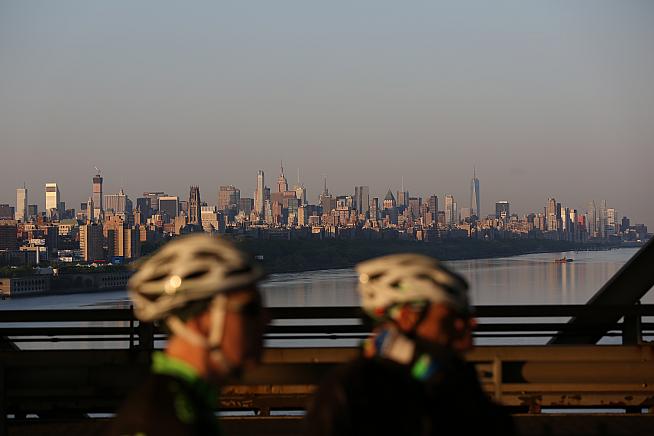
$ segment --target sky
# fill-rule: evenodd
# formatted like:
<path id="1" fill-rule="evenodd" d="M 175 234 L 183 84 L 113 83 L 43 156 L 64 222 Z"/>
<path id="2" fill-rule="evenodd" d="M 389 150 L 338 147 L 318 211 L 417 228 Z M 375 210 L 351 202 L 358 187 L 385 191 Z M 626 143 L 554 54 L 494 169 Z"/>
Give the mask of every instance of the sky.
<path id="1" fill-rule="evenodd" d="M 129 1 L 0 1 L 0 203 L 15 204 L 15 189 L 26 182 L 31 202 L 44 206 L 44 183 L 56 181 L 69 208 L 89 198 L 95 165 L 103 172 L 106 194 L 122 188 L 134 199 L 149 190 L 188 197 L 189 185 L 199 184 L 203 200 L 215 205 L 219 185 L 235 184 L 243 197 L 254 194 L 257 170 L 265 170 L 267 186 L 274 186 L 282 159 L 291 185 L 296 181 L 298 167 L 310 201 L 316 201 L 326 174 L 331 193 L 353 193 L 355 185 L 369 185 L 373 196 L 400 189 L 401 179 L 411 195 L 454 194 L 460 208 L 469 206 L 470 179 L 475 166 L 480 183 L 482 214 L 493 213 L 496 200 L 510 200 L 512 212 L 541 211 L 549 197 L 584 212 L 589 200 L 604 201 L 634 221 L 654 227 L 653 175 L 654 143 L 654 1 L 466 1 L 446 2 L 348 1 L 318 2 L 296 1 L 207 2 Z"/>

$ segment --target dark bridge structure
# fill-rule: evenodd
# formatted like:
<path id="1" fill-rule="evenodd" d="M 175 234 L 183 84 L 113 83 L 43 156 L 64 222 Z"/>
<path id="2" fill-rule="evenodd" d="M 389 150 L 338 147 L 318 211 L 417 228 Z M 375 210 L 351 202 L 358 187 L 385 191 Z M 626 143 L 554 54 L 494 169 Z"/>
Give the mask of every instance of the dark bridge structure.
<path id="1" fill-rule="evenodd" d="M 654 343 L 654 305 L 639 304 L 640 299 L 654 286 L 654 244 L 651 240 L 585 305 L 527 306 L 479 306 L 475 309 L 480 323 L 476 334 L 479 345 L 467 358 L 475 365 L 486 392 L 513 412 L 521 435 L 591 435 L 654 434 Z M 102 434 L 109 418 L 127 394 L 147 374 L 151 350 L 163 347 L 166 334 L 154 325 L 137 322 L 130 309 L 94 309 L 82 310 L 0 311 L 0 435 Z M 370 328 L 359 321 L 360 310 L 355 307 L 270 308 L 273 321 L 266 335 L 267 346 L 262 365 L 236 384 L 223 387 L 221 394 L 221 422 L 226 434 L 286 435 L 302 431 L 302 412 L 323 375 L 333 367 L 357 354 L 356 343 L 370 334 Z"/>

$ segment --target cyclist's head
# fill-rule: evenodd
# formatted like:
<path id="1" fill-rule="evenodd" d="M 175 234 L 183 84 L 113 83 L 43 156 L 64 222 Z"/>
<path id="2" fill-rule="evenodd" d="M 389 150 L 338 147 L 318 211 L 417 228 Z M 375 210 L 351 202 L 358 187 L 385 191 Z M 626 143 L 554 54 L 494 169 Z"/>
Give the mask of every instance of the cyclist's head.
<path id="1" fill-rule="evenodd" d="M 218 372 L 229 373 L 258 358 L 264 321 L 260 297 L 256 285 L 263 276 L 262 270 L 248 259 L 246 255 L 229 242 L 203 234 L 194 234 L 171 241 L 144 262 L 130 280 L 128 286 L 136 317 L 143 321 L 150 322 L 160 320 L 165 322 L 172 335 L 182 339 L 191 344 L 205 348 L 209 354 L 212 366 Z"/>
<path id="2" fill-rule="evenodd" d="M 441 264 L 437 259 L 417 254 L 398 254 L 380 257 L 357 264 L 356 270 L 359 274 L 359 290 L 363 311 L 378 323 L 391 323 L 409 335 L 415 335 L 427 340 L 463 350 L 471 346 L 470 330 L 473 325 L 467 290 L 468 286 L 464 279 Z"/>

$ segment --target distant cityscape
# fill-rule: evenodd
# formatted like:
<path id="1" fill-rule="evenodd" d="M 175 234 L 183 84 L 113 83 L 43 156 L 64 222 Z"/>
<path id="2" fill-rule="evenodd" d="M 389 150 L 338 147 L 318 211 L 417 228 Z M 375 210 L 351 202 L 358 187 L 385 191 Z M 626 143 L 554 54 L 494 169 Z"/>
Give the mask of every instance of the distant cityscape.
<path id="1" fill-rule="evenodd" d="M 32 204 L 26 186 L 16 189 L 16 205 L 0 204 L 0 265 L 79 264 L 127 263 L 141 256 L 145 247 L 156 245 L 172 237 L 194 232 L 228 235 L 237 239 L 386 239 L 430 242 L 470 238 L 484 240 L 513 239 L 546 239 L 580 243 L 597 242 L 643 241 L 649 237 L 646 225 L 633 223 L 605 201 L 590 201 L 583 210 L 563 205 L 553 197 L 546 200 L 542 208 L 520 216 L 511 212 L 511 201 L 498 200 L 493 211 L 481 211 L 481 183 L 473 169 L 468 198 L 462 201 L 449 194 L 441 198 L 435 195 L 424 198 L 412 195 L 403 187 L 395 192 L 388 190 L 385 195 L 372 197 L 370 186 L 355 186 L 353 193 L 334 194 L 329 191 L 326 178 L 316 203 L 309 202 L 306 187 L 299 181 L 290 189 L 282 163 L 273 189 L 267 186 L 264 170 L 256 173 L 256 190 L 251 197 L 242 197 L 240 189 L 232 185 L 221 185 L 216 193 L 202 197 L 199 186 L 190 186 L 187 198 L 162 192 L 145 192 L 133 202 L 123 190 L 108 194 L 103 191 L 104 178 L 99 170 L 89 179 L 89 199 L 77 209 L 66 206 L 57 183 L 46 183 L 44 187 L 45 210 L 40 211 L 36 204 Z M 206 199 L 210 197 L 217 199 L 216 204 Z"/>

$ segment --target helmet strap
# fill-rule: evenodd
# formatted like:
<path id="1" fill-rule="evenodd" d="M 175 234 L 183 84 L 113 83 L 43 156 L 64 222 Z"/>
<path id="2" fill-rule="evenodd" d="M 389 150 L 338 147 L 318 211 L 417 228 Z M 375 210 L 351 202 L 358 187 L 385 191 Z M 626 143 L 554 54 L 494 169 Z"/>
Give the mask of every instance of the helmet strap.
<path id="1" fill-rule="evenodd" d="M 218 294 L 211 302 L 209 306 L 210 328 L 208 336 L 205 336 L 193 330 L 189 329 L 186 325 L 179 317 L 172 315 L 166 318 L 166 323 L 170 330 L 176 335 L 194 345 L 208 350 L 210 359 L 215 363 L 227 374 L 231 374 L 234 368 L 225 357 L 220 346 L 222 342 L 224 331 L 224 327 L 227 303 L 227 296 L 223 294 Z"/>

